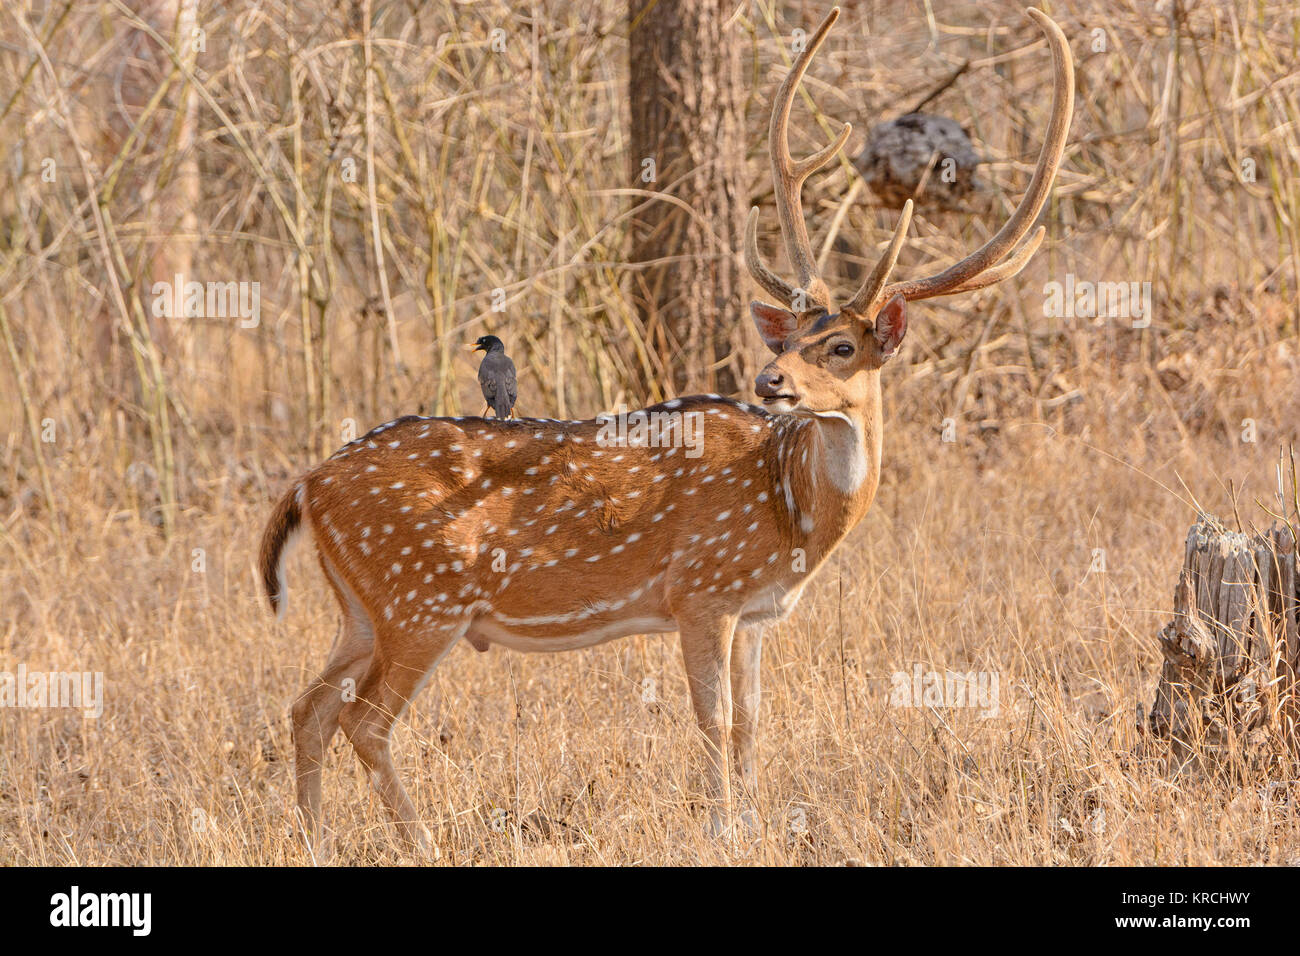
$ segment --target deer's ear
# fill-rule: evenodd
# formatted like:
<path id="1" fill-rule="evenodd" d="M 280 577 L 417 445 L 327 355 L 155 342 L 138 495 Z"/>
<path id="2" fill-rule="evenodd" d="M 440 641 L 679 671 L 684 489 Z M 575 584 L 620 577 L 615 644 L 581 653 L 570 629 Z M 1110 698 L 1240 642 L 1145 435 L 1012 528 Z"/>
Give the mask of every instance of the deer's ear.
<path id="1" fill-rule="evenodd" d="M 895 295 L 877 314 L 874 325 L 874 335 L 880 347 L 882 361 L 891 357 L 896 351 L 904 337 L 907 325 L 905 306 L 905 299 L 900 295 Z"/>
<path id="2" fill-rule="evenodd" d="M 752 315 L 758 331 L 764 342 L 770 350 L 779 355 L 782 351 L 783 343 L 797 329 L 797 317 L 793 312 L 758 301 L 751 301 L 750 306 Z"/>

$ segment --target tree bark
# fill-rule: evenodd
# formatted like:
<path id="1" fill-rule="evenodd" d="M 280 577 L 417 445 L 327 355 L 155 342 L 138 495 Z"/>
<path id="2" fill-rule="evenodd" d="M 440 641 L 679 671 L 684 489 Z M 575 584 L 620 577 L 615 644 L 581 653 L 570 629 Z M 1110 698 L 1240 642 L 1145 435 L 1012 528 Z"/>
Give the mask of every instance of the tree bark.
<path id="1" fill-rule="evenodd" d="M 636 187 L 665 195 L 663 200 L 636 198 L 643 205 L 633 220 L 631 262 L 646 264 L 632 273 L 632 296 L 664 374 L 677 394 L 702 389 L 733 395 L 739 387 L 739 323 L 745 319 L 740 256 L 746 193 L 740 34 L 734 25 L 725 26 L 734 6 L 711 0 L 629 0 L 629 32 L 632 176 Z M 643 382 L 645 396 L 653 398 L 665 382 Z"/>

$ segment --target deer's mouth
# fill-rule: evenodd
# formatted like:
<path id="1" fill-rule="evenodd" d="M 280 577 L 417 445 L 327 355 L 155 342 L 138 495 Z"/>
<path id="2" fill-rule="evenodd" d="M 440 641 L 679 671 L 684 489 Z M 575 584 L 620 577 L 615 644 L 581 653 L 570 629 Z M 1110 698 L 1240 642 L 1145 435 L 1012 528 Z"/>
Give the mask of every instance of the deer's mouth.
<path id="1" fill-rule="evenodd" d="M 798 403 L 798 397 L 789 393 L 780 393 L 773 395 L 763 396 L 762 401 L 763 405 L 779 411 L 789 411 L 796 407 Z"/>

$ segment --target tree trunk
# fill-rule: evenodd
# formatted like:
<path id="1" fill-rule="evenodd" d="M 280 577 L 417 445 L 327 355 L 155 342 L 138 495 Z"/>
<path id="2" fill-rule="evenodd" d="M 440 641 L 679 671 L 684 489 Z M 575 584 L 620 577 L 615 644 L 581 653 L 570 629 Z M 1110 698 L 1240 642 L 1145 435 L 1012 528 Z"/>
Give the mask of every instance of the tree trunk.
<path id="1" fill-rule="evenodd" d="M 733 395 L 738 389 L 738 324 L 745 319 L 740 256 L 746 191 L 742 85 L 740 64 L 741 38 L 735 25 L 724 27 L 735 7 L 713 0 L 629 0 L 629 32 L 632 174 L 636 187 L 679 199 L 638 197 L 639 209 L 632 227 L 631 262 L 647 264 L 632 273 L 632 297 L 662 368 L 661 382 L 642 382 L 645 397 L 651 398 L 669 381 L 677 394 L 702 389 Z"/>
<path id="2" fill-rule="evenodd" d="M 1187 536 L 1182 570 L 1174 596 L 1174 618 L 1158 632 L 1164 661 L 1147 727 L 1157 738 L 1169 738 L 1174 767 L 1181 768 L 1193 760 L 1246 750 L 1252 758 L 1267 758 L 1279 751 L 1294 750 L 1296 742 L 1297 671 L 1300 667 L 1300 641 L 1298 637 L 1296 541 L 1289 526 L 1278 525 L 1252 536 L 1227 530 L 1216 517 L 1202 514 Z"/>

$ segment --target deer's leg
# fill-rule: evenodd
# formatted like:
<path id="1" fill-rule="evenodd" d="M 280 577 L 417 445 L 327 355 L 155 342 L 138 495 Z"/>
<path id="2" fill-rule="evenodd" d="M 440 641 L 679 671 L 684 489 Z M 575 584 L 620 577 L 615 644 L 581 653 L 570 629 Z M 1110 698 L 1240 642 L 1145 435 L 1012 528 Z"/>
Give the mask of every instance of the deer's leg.
<path id="1" fill-rule="evenodd" d="M 341 709 L 363 675 L 373 652 L 374 632 L 368 615 L 322 558 L 322 565 L 339 601 L 342 613 L 340 632 L 324 670 L 294 702 L 291 713 L 295 758 L 297 802 L 304 838 L 315 850 L 321 818 L 321 779 L 325 753 L 338 728 Z"/>
<path id="2" fill-rule="evenodd" d="M 736 765 L 743 788 L 750 799 L 755 797 L 757 789 L 756 743 L 760 704 L 760 663 L 762 640 L 762 631 L 759 626 L 737 630 L 732 646 L 730 672 L 732 699 L 732 736 Z"/>
<path id="3" fill-rule="evenodd" d="M 692 702 L 699 726 L 707 742 L 706 794 L 713 803 L 709 827 L 713 836 L 722 835 L 728 828 L 731 810 L 729 768 L 729 742 L 732 706 L 729 674 L 732 645 L 736 622 L 735 616 L 712 616 L 695 619 L 678 616 L 685 665 Z"/>
<path id="4" fill-rule="evenodd" d="M 392 728 L 448 649 L 463 635 L 465 628 L 463 622 L 420 634 L 397 634 L 389 630 L 380 630 L 374 654 L 358 689 L 356 700 L 345 705 L 340 716 L 341 726 L 370 775 L 373 786 L 406 839 L 426 852 L 432 849 L 431 835 L 419 820 L 414 806 L 402 785 L 392 760 L 390 745 Z"/>

